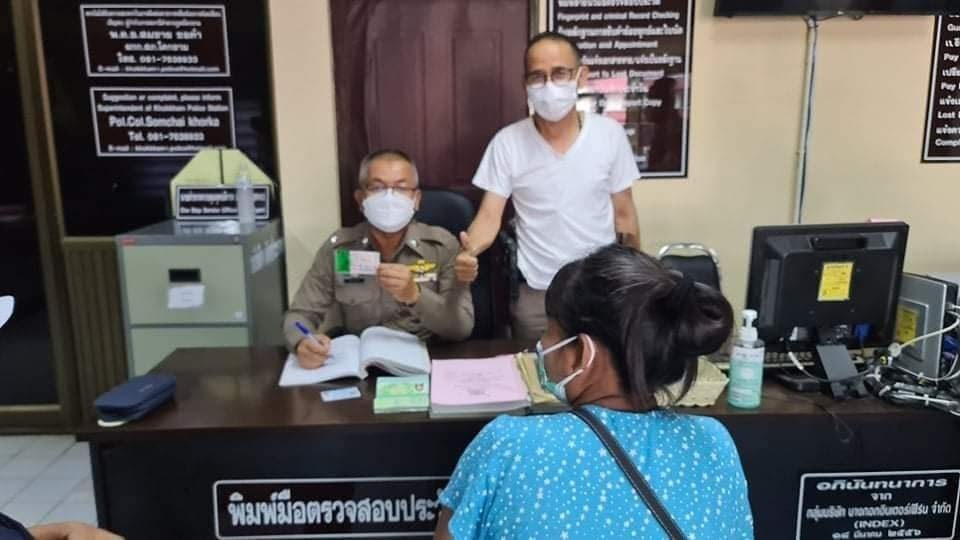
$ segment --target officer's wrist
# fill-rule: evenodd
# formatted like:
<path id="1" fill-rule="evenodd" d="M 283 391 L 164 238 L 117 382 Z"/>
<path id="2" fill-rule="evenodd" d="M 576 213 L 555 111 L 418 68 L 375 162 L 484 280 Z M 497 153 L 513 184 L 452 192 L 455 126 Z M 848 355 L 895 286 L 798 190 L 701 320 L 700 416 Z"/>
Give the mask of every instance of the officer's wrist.
<path id="1" fill-rule="evenodd" d="M 400 303 L 407 307 L 414 307 L 419 300 L 421 296 L 421 288 L 419 283 L 414 282 L 412 287 L 413 291 L 409 298 L 409 300 L 406 298 L 400 300 Z"/>

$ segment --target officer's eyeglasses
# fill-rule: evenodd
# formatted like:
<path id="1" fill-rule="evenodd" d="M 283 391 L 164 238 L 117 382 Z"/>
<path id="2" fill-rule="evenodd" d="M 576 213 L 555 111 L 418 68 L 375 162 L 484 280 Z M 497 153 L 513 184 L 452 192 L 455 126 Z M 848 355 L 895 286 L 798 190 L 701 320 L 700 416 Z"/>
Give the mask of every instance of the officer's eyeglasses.
<path id="1" fill-rule="evenodd" d="M 418 189 L 414 187 L 398 186 L 388 186 L 381 184 L 372 184 L 365 187 L 364 190 L 368 195 L 374 195 L 391 192 L 411 198 Z"/>
<path id="2" fill-rule="evenodd" d="M 527 87 L 534 88 L 541 88 L 546 85 L 548 79 L 555 84 L 562 84 L 569 83 L 575 79 L 577 72 L 577 68 L 556 67 L 551 70 L 549 76 L 543 71 L 535 71 L 526 73 L 525 78 L 525 83 Z"/>

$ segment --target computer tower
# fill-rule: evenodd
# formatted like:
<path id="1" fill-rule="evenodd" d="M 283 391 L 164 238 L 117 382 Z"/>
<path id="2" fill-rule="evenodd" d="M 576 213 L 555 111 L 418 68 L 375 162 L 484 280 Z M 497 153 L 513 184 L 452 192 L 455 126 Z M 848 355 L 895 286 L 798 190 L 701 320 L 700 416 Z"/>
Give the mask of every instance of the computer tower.
<path id="1" fill-rule="evenodd" d="M 902 343 L 909 341 L 917 337 L 935 332 L 953 323 L 954 318 L 947 311 L 957 305 L 960 287 L 956 278 L 960 278 L 960 274 L 951 279 L 927 275 L 904 273 L 902 278 L 896 328 L 896 341 Z M 895 361 L 902 367 L 931 378 L 943 377 L 943 335 L 923 340 L 904 348 L 902 354 Z"/>

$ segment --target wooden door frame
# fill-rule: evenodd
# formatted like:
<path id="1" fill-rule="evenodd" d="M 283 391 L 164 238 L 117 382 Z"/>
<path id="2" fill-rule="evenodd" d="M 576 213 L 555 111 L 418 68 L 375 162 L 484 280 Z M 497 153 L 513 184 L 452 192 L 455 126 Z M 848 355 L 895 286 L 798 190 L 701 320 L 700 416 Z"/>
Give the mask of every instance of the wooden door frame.
<path id="1" fill-rule="evenodd" d="M 74 426 L 77 410 L 77 378 L 62 243 L 64 231 L 57 164 L 43 47 L 38 0 L 11 0 L 11 11 L 24 125 L 24 132 L 43 278 L 44 292 L 48 310 L 50 334 L 54 356 L 54 369 L 58 403 L 14 406 L 0 406 L 0 431 L 34 431 L 69 430 Z"/>

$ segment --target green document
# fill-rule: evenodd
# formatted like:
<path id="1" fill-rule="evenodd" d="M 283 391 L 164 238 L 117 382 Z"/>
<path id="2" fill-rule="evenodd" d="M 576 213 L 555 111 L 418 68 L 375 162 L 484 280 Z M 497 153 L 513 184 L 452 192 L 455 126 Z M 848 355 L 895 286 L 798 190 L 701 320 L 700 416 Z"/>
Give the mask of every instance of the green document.
<path id="1" fill-rule="evenodd" d="M 393 377 L 382 376 L 377 379 L 376 388 L 376 396 L 374 400 L 374 412 L 377 414 L 407 412 L 422 412 L 428 410 L 430 397 L 429 388 L 429 375 L 415 375 L 417 376 Z"/>

